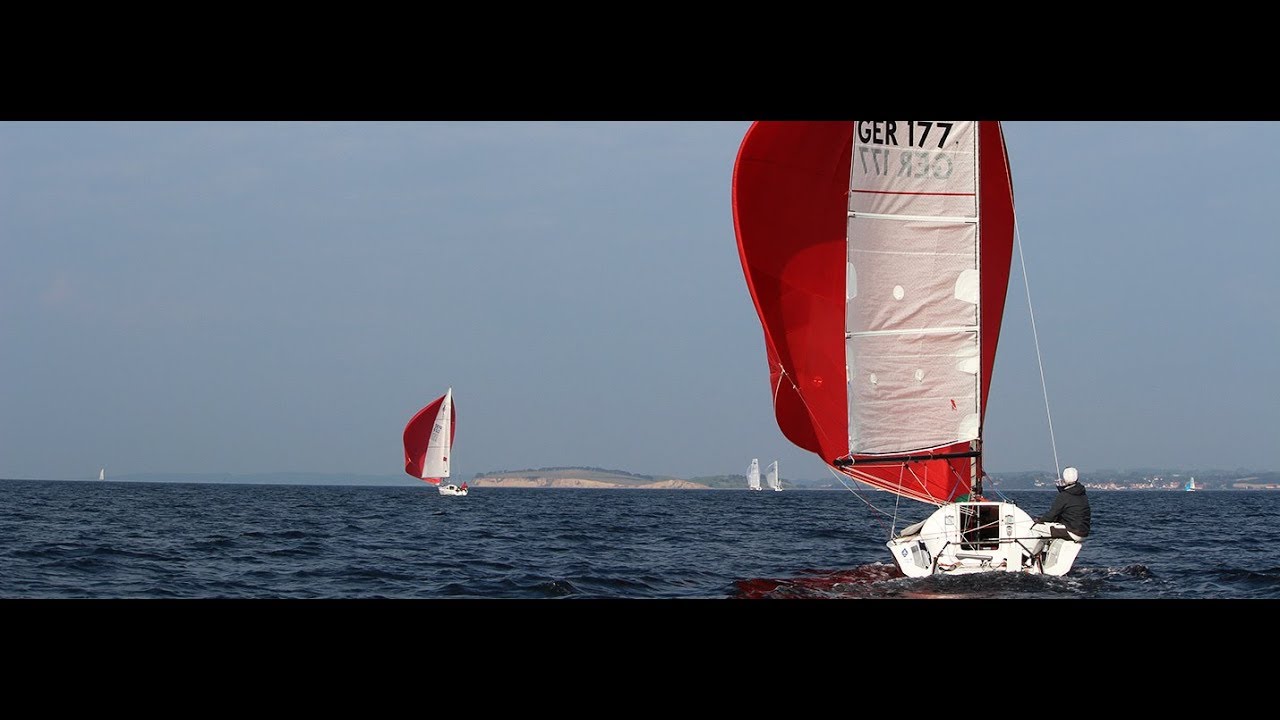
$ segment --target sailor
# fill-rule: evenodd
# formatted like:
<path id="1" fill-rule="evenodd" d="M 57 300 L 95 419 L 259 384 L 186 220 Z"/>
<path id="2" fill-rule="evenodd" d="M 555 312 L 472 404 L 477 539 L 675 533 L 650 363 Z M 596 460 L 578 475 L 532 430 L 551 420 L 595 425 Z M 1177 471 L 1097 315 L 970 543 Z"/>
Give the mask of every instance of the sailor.
<path id="1" fill-rule="evenodd" d="M 1068 539 L 1079 542 L 1089 535 L 1091 523 L 1091 510 L 1084 486 L 1078 482 L 1078 470 L 1073 467 L 1066 467 L 1058 484 L 1058 492 L 1048 512 L 1033 519 L 1036 524 L 1049 523 L 1050 537 Z"/>

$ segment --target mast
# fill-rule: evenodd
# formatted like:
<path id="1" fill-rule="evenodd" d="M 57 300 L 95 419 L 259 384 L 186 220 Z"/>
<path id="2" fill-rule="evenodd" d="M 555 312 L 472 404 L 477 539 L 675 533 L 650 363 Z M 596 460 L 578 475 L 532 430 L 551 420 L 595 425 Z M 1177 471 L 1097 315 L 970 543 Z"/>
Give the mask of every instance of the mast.
<path id="1" fill-rule="evenodd" d="M 970 498 L 973 499 L 982 495 L 982 479 L 980 447 L 981 443 L 981 438 L 973 440 L 971 444 L 976 454 L 971 461 L 970 466 L 971 470 L 970 485 Z"/>

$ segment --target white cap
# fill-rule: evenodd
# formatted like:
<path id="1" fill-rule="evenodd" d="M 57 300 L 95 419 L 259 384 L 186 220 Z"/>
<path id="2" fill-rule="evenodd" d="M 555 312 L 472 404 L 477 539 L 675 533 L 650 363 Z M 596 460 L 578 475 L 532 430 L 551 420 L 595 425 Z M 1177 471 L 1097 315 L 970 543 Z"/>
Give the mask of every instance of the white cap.
<path id="1" fill-rule="evenodd" d="M 1069 485 L 1075 483 L 1078 479 L 1078 472 L 1076 468 L 1072 467 L 1068 467 L 1064 469 L 1062 478 L 1064 485 Z"/>

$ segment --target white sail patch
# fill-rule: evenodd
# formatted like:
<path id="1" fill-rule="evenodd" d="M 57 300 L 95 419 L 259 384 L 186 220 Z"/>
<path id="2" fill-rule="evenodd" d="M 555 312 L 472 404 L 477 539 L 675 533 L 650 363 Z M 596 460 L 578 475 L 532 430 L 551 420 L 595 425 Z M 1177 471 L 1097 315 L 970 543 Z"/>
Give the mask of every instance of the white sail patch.
<path id="1" fill-rule="evenodd" d="M 857 295 L 857 272 L 852 262 L 847 262 L 846 285 L 846 300 L 854 299 Z"/>
<path id="2" fill-rule="evenodd" d="M 956 371 L 971 375 L 976 375 L 980 369 L 980 361 L 976 344 L 970 344 L 962 347 L 956 354 Z"/>
<path id="3" fill-rule="evenodd" d="M 943 331 L 852 334 L 846 341 L 850 376 L 858 380 L 848 386 L 848 406 L 850 451 L 858 454 L 905 453 L 974 439 L 967 425 L 961 429 L 966 434 L 956 435 L 961 418 L 978 410 L 974 375 L 955 371 L 955 364 L 960 355 L 972 356 L 977 367 L 976 333 L 963 327 Z"/>
<path id="4" fill-rule="evenodd" d="M 452 437 L 452 398 L 451 387 L 446 394 L 439 408 L 428 443 L 422 467 L 422 478 L 446 478 L 450 476 L 449 459 Z"/>
<path id="5" fill-rule="evenodd" d="M 971 268 L 962 271 L 956 281 L 954 292 L 954 298 L 970 304 L 977 305 L 980 298 L 980 288 L 979 273 L 977 269 Z"/>
<path id="6" fill-rule="evenodd" d="M 971 440 L 979 438 L 979 413 L 971 413 L 964 416 L 961 420 L 956 431 L 956 437 L 961 440 Z"/>

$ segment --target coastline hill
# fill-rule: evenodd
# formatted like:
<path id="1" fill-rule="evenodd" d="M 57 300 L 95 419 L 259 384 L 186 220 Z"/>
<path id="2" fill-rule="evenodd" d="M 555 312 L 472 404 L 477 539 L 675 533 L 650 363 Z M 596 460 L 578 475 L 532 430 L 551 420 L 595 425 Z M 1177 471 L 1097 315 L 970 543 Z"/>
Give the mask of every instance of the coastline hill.
<path id="1" fill-rule="evenodd" d="M 652 476 L 599 468 L 569 467 L 556 467 L 527 470 L 501 471 L 478 473 L 468 482 L 473 487 L 567 488 L 618 489 L 709 489 L 713 486 L 698 481 L 666 476 Z"/>

